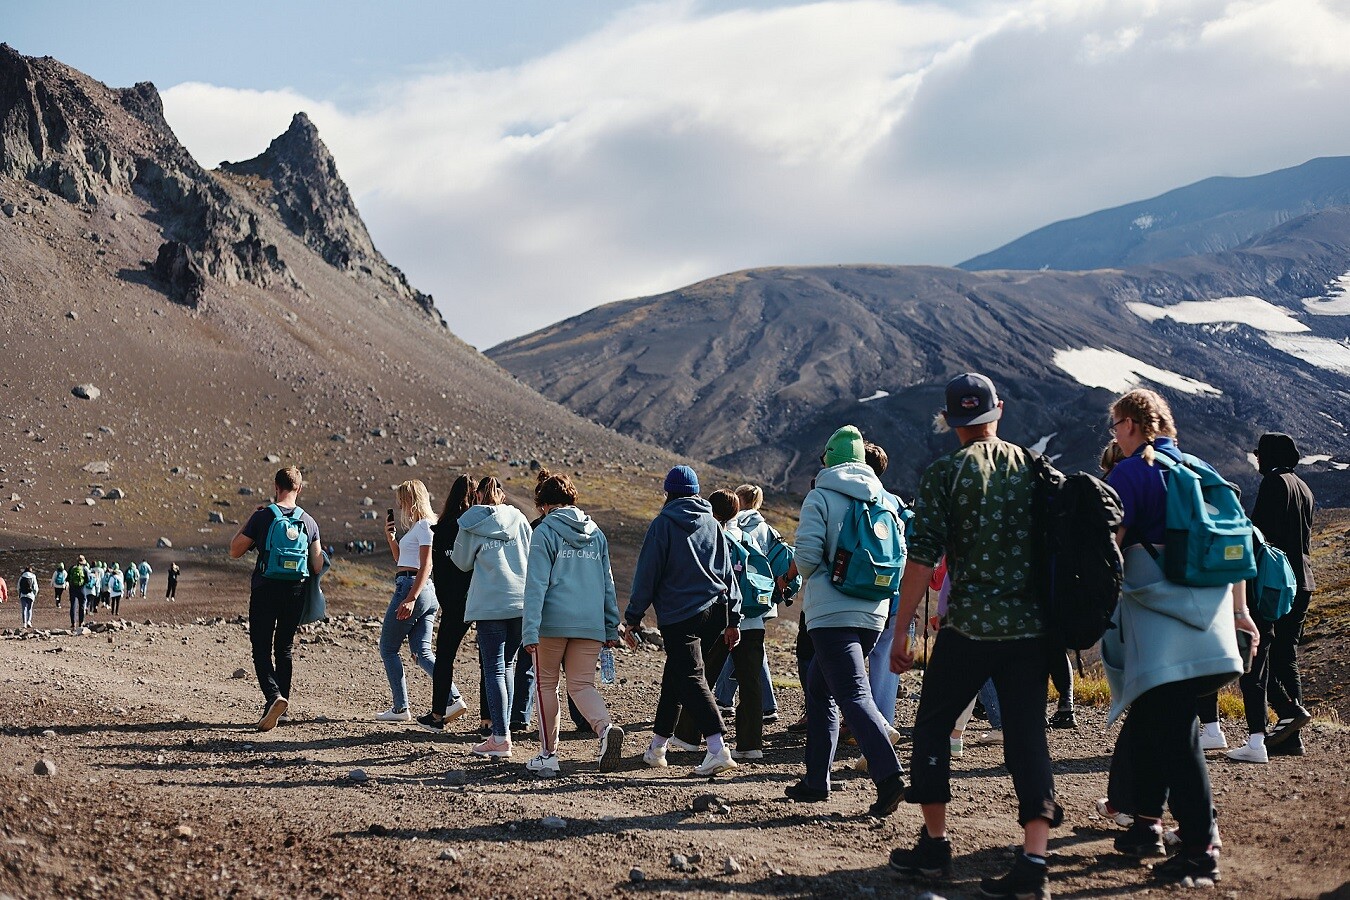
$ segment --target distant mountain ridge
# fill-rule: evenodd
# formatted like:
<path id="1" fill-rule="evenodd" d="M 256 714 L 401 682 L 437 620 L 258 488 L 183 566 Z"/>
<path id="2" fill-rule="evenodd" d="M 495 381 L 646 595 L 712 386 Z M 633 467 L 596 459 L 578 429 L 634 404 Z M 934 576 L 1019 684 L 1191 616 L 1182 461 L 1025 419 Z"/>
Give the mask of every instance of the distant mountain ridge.
<path id="1" fill-rule="evenodd" d="M 1350 157 L 1323 157 L 1286 169 L 1246 178 L 1214 177 L 1144 200 L 1054 223 L 1035 230 L 1003 246 L 958 264 L 958 268 L 973 271 L 1004 269 L 1035 270 L 1043 268 L 1072 271 L 1121 268 L 1234 249 L 1283 222 L 1322 209 L 1350 205 Z"/>
<path id="2" fill-rule="evenodd" d="M 488 355 L 548 396 L 626 434 L 802 490 L 817 468 L 816 457 L 833 427 L 852 421 L 891 452 L 888 483 L 911 492 L 923 467 L 954 444 L 930 428 L 946 380 L 963 370 L 981 370 L 993 377 L 1009 405 L 1003 436 L 1043 447 L 1068 468 L 1095 471 L 1108 401 L 1127 382 L 1159 387 L 1173 400 L 1185 445 L 1250 487 L 1256 475 L 1246 455 L 1261 429 L 1283 430 L 1296 436 L 1307 452 L 1329 456 L 1319 467 L 1343 504 L 1350 501 L 1346 425 L 1350 420 L 1350 315 L 1311 315 L 1301 299 L 1325 295 L 1350 266 L 1350 208 L 1335 208 L 1290 220 L 1238 249 L 1119 271 L 1069 272 L 978 271 L 915 266 L 848 266 L 756 269 L 721 276 L 666 294 L 609 304 L 489 350 Z M 1232 298 L 1232 315 L 1205 309 L 1212 321 L 1182 322 L 1181 302 Z M 1244 321 L 1252 307 L 1271 319 L 1269 332 Z M 1316 416 L 1303 398 L 1315 398 Z"/>

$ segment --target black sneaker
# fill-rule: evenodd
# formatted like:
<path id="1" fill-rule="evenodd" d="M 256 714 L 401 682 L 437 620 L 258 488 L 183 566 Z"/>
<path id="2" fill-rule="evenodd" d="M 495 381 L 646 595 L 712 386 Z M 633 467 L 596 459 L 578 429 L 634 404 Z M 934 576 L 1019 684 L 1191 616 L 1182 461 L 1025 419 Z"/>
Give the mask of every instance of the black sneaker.
<path id="1" fill-rule="evenodd" d="M 1312 714 L 1300 705 L 1295 704 L 1295 711 L 1289 716 L 1280 718 L 1265 739 L 1265 745 L 1268 752 L 1272 748 L 1280 745 L 1287 741 L 1296 737 L 1299 731 L 1312 720 Z"/>
<path id="2" fill-rule="evenodd" d="M 903 777 L 897 772 L 877 784 L 877 800 L 868 808 L 868 814 L 876 818 L 884 818 L 894 813 L 904 795 L 905 785 Z"/>
<path id="3" fill-rule="evenodd" d="M 779 717 L 777 712 L 771 712 L 763 715 L 762 720 L 764 724 L 769 724 L 776 723 Z"/>
<path id="4" fill-rule="evenodd" d="M 1135 823 L 1115 838 L 1114 845 L 1116 851 L 1133 858 L 1146 858 L 1154 856 L 1165 856 L 1166 852 L 1160 824 L 1156 822 L 1148 823 L 1136 819 Z"/>
<path id="5" fill-rule="evenodd" d="M 925 826 L 921 826 L 918 840 L 912 849 L 895 848 L 889 856 L 889 867 L 895 872 L 912 877 L 919 877 L 931 879 L 950 876 L 952 855 L 950 841 L 946 838 L 936 839 L 929 837 Z"/>
<path id="6" fill-rule="evenodd" d="M 784 792 L 787 797 L 797 802 L 810 803 L 827 801 L 830 795 L 828 791 L 821 791 L 808 786 L 805 781 L 800 781 L 788 786 Z"/>
<path id="7" fill-rule="evenodd" d="M 1075 714 L 1073 708 L 1061 708 L 1048 718 L 1047 723 L 1048 727 L 1054 729 L 1076 729 L 1077 726 Z"/>
<path id="8" fill-rule="evenodd" d="M 443 733 L 445 729 L 445 723 L 444 718 L 435 716 L 431 711 L 421 716 L 417 717 L 416 723 L 423 728 L 434 733 Z"/>
<path id="9" fill-rule="evenodd" d="M 1217 858 L 1213 852 L 1206 850 L 1197 853 L 1182 851 L 1166 861 L 1152 867 L 1153 878 L 1164 881 L 1180 881 L 1186 878 L 1197 879 L 1208 879 L 1213 882 L 1218 882 L 1220 878 Z"/>
<path id="10" fill-rule="evenodd" d="M 807 721 L 805 716 L 802 716 L 799 720 L 787 726 L 787 731 L 794 733 L 804 733 L 807 729 Z"/>
<path id="11" fill-rule="evenodd" d="M 1024 854 L 1018 854 L 1009 872 L 999 878 L 985 878 L 981 880 L 981 892 L 983 896 L 997 898 L 1017 898 L 1017 900 L 1050 900 L 1047 866 L 1043 863 L 1037 863 L 1031 860 Z"/>
<path id="12" fill-rule="evenodd" d="M 1300 757 L 1305 755 L 1305 749 L 1301 739 L 1297 737 L 1287 740 L 1279 744 L 1272 746 L 1267 746 L 1267 752 L 1268 756 L 1296 756 Z"/>

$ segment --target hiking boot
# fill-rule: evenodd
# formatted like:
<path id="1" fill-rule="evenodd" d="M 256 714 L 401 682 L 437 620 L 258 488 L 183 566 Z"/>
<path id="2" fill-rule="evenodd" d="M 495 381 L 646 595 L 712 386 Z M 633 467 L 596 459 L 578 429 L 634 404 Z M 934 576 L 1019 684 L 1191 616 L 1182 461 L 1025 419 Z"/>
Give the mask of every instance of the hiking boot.
<path id="1" fill-rule="evenodd" d="M 625 736 L 624 730 L 617 725 L 609 724 L 603 731 L 599 739 L 598 762 L 599 771 L 606 772 L 616 770 L 619 766 L 622 756 L 622 746 Z"/>
<path id="2" fill-rule="evenodd" d="M 1280 718 L 1275 725 L 1266 739 L 1266 745 L 1271 746 L 1276 746 L 1292 738 L 1307 724 L 1312 720 L 1312 714 L 1300 705 L 1295 704 L 1295 712 L 1290 716 Z"/>
<path id="3" fill-rule="evenodd" d="M 416 718 L 416 723 L 421 727 L 434 733 L 443 733 L 445 729 L 445 720 L 441 717 L 437 717 L 432 711 Z"/>
<path id="4" fill-rule="evenodd" d="M 929 837 L 925 826 L 921 826 L 918 840 L 912 849 L 897 848 L 892 851 L 889 858 L 889 868 L 902 875 L 932 879 L 951 876 L 952 845 L 946 837 L 936 839 Z"/>
<path id="5" fill-rule="evenodd" d="M 775 711 L 763 714 L 762 721 L 765 724 L 772 724 L 778 721 L 779 717 L 778 713 Z"/>
<path id="6" fill-rule="evenodd" d="M 375 720 L 382 722 L 409 722 L 413 721 L 413 716 L 407 707 L 400 709 L 392 708 L 386 711 L 381 712 L 375 715 Z"/>
<path id="7" fill-rule="evenodd" d="M 1152 867 L 1153 878 L 1164 881 L 1178 881 L 1188 878 L 1195 880 L 1204 878 L 1217 883 L 1220 879 L 1217 857 L 1211 850 L 1195 852 L 1181 852 L 1166 861 Z"/>
<path id="8" fill-rule="evenodd" d="M 559 773 L 559 764 L 556 754 L 542 752 L 526 763 L 527 770 L 542 778 L 549 778 L 556 777 Z"/>
<path id="9" fill-rule="evenodd" d="M 1229 751 L 1225 754 L 1229 759 L 1240 762 L 1263 764 L 1268 763 L 1269 757 L 1264 743 L 1248 743 Z"/>
<path id="10" fill-rule="evenodd" d="M 1018 854 L 1010 870 L 1000 878 L 985 878 L 981 880 L 981 892 L 983 896 L 995 898 L 1016 898 L 1016 900 L 1050 900 L 1047 865 L 1033 861 L 1024 854 Z"/>
<path id="11" fill-rule="evenodd" d="M 1047 722 L 1047 726 L 1052 729 L 1076 729 L 1077 726 L 1075 713 L 1072 708 L 1061 708 L 1048 718 Z"/>
<path id="12" fill-rule="evenodd" d="M 1096 801 L 1095 808 L 1097 813 L 1122 828 L 1129 828 L 1133 825 L 1135 820 L 1133 815 L 1121 812 L 1112 807 L 1107 798 L 1102 798 Z"/>
<path id="13" fill-rule="evenodd" d="M 262 717 L 256 725 L 258 731 L 268 731 L 275 728 L 281 716 L 288 710 L 288 700 L 283 697 L 277 697 L 269 703 Z"/>
<path id="14" fill-rule="evenodd" d="M 667 749 L 664 744 L 658 747 L 650 744 L 643 754 L 643 762 L 648 766 L 654 768 L 662 768 L 667 767 Z"/>
<path id="15" fill-rule="evenodd" d="M 1296 736 L 1273 746 L 1266 746 L 1268 756 L 1298 756 L 1300 757 L 1305 755 L 1305 749 L 1301 740 Z"/>
<path id="16" fill-rule="evenodd" d="M 796 802 L 807 803 L 823 802 L 829 799 L 829 792 L 812 788 L 803 780 L 788 786 L 784 791 L 784 795 Z"/>
<path id="17" fill-rule="evenodd" d="M 1146 858 L 1154 856 L 1166 856 L 1166 851 L 1163 841 L 1161 824 L 1156 821 L 1145 822 L 1137 819 L 1127 830 L 1115 838 L 1114 845 L 1116 851 L 1132 858 Z"/>
<path id="18" fill-rule="evenodd" d="M 508 759 L 512 754 L 512 745 L 509 737 L 504 740 L 499 740 L 490 734 L 485 741 L 473 747 L 470 752 L 474 755 L 486 758 L 497 758 Z"/>
<path id="19" fill-rule="evenodd" d="M 1203 751 L 1227 749 L 1229 745 L 1224 734 L 1221 729 L 1216 728 L 1212 731 L 1206 727 L 1201 729 L 1200 740 L 1200 746 Z"/>
<path id="20" fill-rule="evenodd" d="M 455 700 L 447 709 L 442 719 L 443 723 L 447 724 L 456 720 L 467 712 L 467 705 L 462 697 Z"/>
<path id="21" fill-rule="evenodd" d="M 753 749 L 749 750 L 732 750 L 732 759 L 740 761 L 756 761 L 764 759 L 764 754 L 762 750 L 758 749 Z"/>
<path id="22" fill-rule="evenodd" d="M 667 743 L 668 747 L 681 751 L 690 752 L 696 752 L 701 749 L 701 745 L 688 742 L 672 736 Z"/>
<path id="23" fill-rule="evenodd" d="M 724 746 L 720 753 L 714 754 L 710 749 L 706 754 L 703 762 L 694 768 L 693 774 L 699 776 L 712 776 L 736 767 L 736 763 L 732 758 L 730 749 Z"/>
<path id="24" fill-rule="evenodd" d="M 900 774 L 896 773 L 884 779 L 876 785 L 877 797 L 875 801 L 868 809 L 868 815 L 877 818 L 884 818 L 895 812 L 904 795 L 905 787 L 904 779 Z"/>
<path id="25" fill-rule="evenodd" d="M 804 714 L 799 720 L 787 726 L 787 731 L 794 733 L 804 733 L 807 729 L 807 719 Z"/>

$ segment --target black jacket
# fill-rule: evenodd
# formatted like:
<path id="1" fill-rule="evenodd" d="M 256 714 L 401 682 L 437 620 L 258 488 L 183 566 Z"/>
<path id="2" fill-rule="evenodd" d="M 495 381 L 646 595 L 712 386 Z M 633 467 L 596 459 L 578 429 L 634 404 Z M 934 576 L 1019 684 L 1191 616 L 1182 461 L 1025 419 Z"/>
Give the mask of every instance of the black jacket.
<path id="1" fill-rule="evenodd" d="M 1310 543 L 1314 498 L 1306 483 L 1292 472 L 1300 457 L 1292 437 L 1278 433 L 1267 433 L 1260 438 L 1257 450 L 1262 478 L 1251 515 L 1252 521 L 1261 531 L 1269 543 L 1285 552 L 1295 573 L 1298 590 L 1311 592 L 1315 587 L 1310 555 Z"/>
<path id="2" fill-rule="evenodd" d="M 455 611 L 458 619 L 462 621 L 468 592 L 472 577 L 472 571 L 467 572 L 460 569 L 453 563 L 450 556 L 459 531 L 458 521 L 454 518 L 447 518 L 432 526 L 433 534 L 432 557 L 432 580 L 440 607 L 444 610 Z M 447 620 L 449 613 L 443 612 L 442 619 Z"/>

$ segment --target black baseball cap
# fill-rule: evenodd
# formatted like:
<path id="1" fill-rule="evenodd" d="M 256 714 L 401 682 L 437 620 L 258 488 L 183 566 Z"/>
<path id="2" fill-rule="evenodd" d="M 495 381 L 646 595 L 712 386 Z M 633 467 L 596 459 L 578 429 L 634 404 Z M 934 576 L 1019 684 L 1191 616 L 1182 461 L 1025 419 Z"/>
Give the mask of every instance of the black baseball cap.
<path id="1" fill-rule="evenodd" d="M 960 427 L 983 424 L 1000 419 L 1002 412 L 994 385 L 988 377 L 977 373 L 965 373 L 951 380 L 946 387 L 946 408 L 943 415 L 951 427 Z"/>

